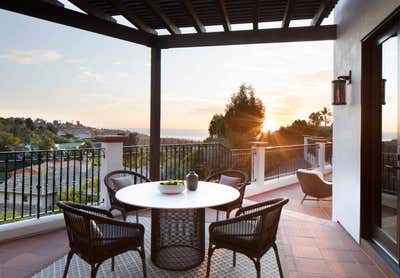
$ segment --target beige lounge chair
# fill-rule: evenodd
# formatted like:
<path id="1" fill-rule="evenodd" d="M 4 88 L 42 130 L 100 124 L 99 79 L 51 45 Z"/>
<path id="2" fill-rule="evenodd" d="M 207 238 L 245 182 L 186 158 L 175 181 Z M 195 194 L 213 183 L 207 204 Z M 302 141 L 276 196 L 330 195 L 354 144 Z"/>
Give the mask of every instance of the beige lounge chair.
<path id="1" fill-rule="evenodd" d="M 316 171 L 301 169 L 296 171 L 297 177 L 301 186 L 303 193 L 305 194 L 301 202 L 302 205 L 305 200 L 311 200 L 318 201 L 321 209 L 322 207 L 322 201 L 331 201 L 332 193 L 332 183 L 324 180 L 322 173 Z M 307 198 L 308 196 L 313 198 Z"/>

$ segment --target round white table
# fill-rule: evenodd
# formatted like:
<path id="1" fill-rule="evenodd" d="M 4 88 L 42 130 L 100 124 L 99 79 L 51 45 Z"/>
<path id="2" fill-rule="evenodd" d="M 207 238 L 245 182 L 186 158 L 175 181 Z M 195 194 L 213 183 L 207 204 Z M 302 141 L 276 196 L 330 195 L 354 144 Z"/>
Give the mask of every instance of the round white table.
<path id="1" fill-rule="evenodd" d="M 205 253 L 205 207 L 212 207 L 229 203 L 239 198 L 240 194 L 238 190 L 232 187 L 220 184 L 199 181 L 198 187 L 196 191 L 192 191 L 186 190 L 179 194 L 168 195 L 160 193 L 158 189 L 159 182 L 142 183 L 126 187 L 116 192 L 116 198 L 125 204 L 152 209 L 151 242 L 151 260 L 160 268 L 171 270 L 185 270 L 198 266 L 203 261 Z"/>

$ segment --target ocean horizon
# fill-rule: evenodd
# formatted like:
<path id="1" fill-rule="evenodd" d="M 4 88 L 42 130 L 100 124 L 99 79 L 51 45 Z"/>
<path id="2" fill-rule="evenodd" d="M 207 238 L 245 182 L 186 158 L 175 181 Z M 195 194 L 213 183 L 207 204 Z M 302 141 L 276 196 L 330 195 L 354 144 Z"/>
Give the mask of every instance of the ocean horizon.
<path id="1" fill-rule="evenodd" d="M 206 139 L 208 136 L 208 130 L 204 129 L 183 129 L 165 128 L 161 128 L 161 137 L 164 138 L 176 138 L 183 139 L 200 141 Z M 128 128 L 129 131 L 136 132 L 143 134 L 150 135 L 150 129 L 148 128 Z"/>

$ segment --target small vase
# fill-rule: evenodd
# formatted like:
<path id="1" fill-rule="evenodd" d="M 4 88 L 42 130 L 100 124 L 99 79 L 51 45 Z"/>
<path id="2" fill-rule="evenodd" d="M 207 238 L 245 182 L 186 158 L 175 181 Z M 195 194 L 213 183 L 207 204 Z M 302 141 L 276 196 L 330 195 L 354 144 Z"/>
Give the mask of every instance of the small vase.
<path id="1" fill-rule="evenodd" d="M 191 191 L 195 191 L 197 189 L 198 185 L 198 179 L 199 179 L 197 174 L 192 170 L 186 175 L 186 177 L 187 189 Z"/>

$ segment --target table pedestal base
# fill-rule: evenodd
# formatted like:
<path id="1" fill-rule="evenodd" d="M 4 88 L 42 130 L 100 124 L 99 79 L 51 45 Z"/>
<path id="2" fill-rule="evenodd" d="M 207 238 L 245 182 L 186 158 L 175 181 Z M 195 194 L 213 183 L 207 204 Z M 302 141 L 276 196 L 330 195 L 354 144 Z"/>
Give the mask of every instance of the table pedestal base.
<path id="1" fill-rule="evenodd" d="M 193 268 L 201 264 L 204 258 L 205 252 L 205 208 L 199 209 L 176 209 L 172 210 L 166 209 L 152 209 L 151 244 L 151 258 L 154 264 L 161 268 L 169 270 L 185 270 Z"/>

